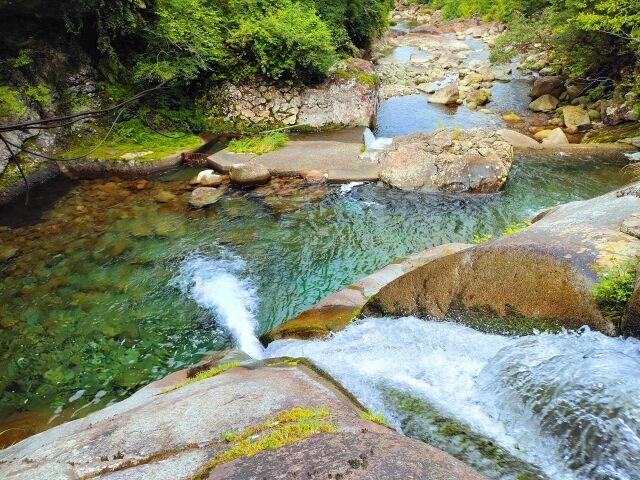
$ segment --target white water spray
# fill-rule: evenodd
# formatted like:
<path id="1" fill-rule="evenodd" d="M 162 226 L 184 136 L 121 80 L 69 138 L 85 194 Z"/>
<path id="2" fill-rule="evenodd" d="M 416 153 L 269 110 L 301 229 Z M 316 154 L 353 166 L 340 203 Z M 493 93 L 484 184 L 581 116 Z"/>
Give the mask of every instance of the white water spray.
<path id="1" fill-rule="evenodd" d="M 256 290 L 249 280 L 242 278 L 241 274 L 245 266 L 244 262 L 236 257 L 229 257 L 215 260 L 200 256 L 195 256 L 187 259 L 182 265 L 180 275 L 176 280 L 176 284 L 186 293 L 190 295 L 199 305 L 214 312 L 219 323 L 226 328 L 236 341 L 237 347 L 255 359 L 260 359 L 264 357 L 264 350 L 254 333 L 257 323 L 254 315 L 257 305 L 257 297 Z"/>
<path id="2" fill-rule="evenodd" d="M 389 387 L 426 401 L 446 416 L 469 426 L 472 430 L 492 439 L 516 457 L 538 467 L 554 480 L 628 480 L 640 478 L 640 343 L 635 339 L 611 338 L 588 329 L 578 333 L 542 334 L 523 337 L 508 337 L 485 334 L 458 324 L 428 321 L 409 317 L 400 319 L 365 319 L 323 341 L 276 341 L 267 348 L 267 356 L 307 357 L 328 372 L 369 408 L 382 412 L 399 428 L 398 418 L 406 414 L 401 404 L 396 404 L 384 394 Z"/>

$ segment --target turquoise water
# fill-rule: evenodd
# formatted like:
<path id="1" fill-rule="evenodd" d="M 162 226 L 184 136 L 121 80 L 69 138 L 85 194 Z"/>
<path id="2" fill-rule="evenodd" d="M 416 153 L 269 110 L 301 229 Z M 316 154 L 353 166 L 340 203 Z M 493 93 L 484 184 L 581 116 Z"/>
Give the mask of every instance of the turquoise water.
<path id="1" fill-rule="evenodd" d="M 18 203 L 0 209 L 0 242 L 4 252 L 15 247 L 15 255 L 0 265 L 0 431 L 15 426 L 14 440 L 121 399 L 147 383 L 235 343 L 227 325 L 219 318 L 216 300 L 225 293 L 207 292 L 208 302 L 198 301 L 181 280 L 197 258 L 233 266 L 233 278 L 254 290 L 256 301 L 245 306 L 250 323 L 260 335 L 334 291 L 407 254 L 447 242 L 472 241 L 474 234 L 498 234 L 512 223 L 532 218 L 536 213 L 563 202 L 596 196 L 627 182 L 618 164 L 586 159 L 518 157 L 503 193 L 479 197 L 456 197 L 407 193 L 369 184 L 350 189 L 342 187 L 309 187 L 295 181 L 276 181 L 252 191 L 229 190 L 215 207 L 198 212 L 187 209 L 188 180 L 196 171 L 185 170 L 147 182 L 109 181 L 58 182 L 35 194 L 35 202 L 29 211 Z M 153 199 L 161 189 L 176 193 L 177 200 L 162 205 Z"/>

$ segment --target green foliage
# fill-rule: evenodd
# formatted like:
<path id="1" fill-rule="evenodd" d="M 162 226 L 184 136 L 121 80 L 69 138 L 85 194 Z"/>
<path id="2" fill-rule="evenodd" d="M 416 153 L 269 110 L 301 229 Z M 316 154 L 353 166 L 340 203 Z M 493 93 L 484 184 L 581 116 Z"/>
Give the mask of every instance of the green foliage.
<path id="1" fill-rule="evenodd" d="M 266 135 L 231 140 L 226 149 L 227 151 L 235 153 L 251 153 L 259 155 L 280 149 L 288 143 L 289 139 L 286 135 L 281 132 L 273 132 Z"/>
<path id="2" fill-rule="evenodd" d="M 146 152 L 152 152 L 135 160 L 139 161 L 152 161 L 161 159 L 180 151 L 191 150 L 201 145 L 201 139 L 196 135 L 175 131 L 166 134 L 155 131 L 144 125 L 140 119 L 133 118 L 117 124 L 112 134 L 106 142 L 91 155 L 92 158 L 99 158 L 111 160 L 122 160 L 121 156 L 127 153 Z M 83 136 L 73 141 L 66 150 L 64 154 L 65 157 L 73 157 L 81 155 L 93 149 L 105 133 L 104 129 L 99 129 L 98 133 L 94 136 L 89 137 Z"/>
<path id="3" fill-rule="evenodd" d="M 510 235 L 518 232 L 530 226 L 532 222 L 526 221 L 522 221 L 524 222 L 510 224 L 502 233 L 502 236 Z M 479 235 L 481 234 L 474 233 L 473 244 L 481 244 L 489 241 L 493 239 L 493 235 L 491 234 Z"/>
<path id="4" fill-rule="evenodd" d="M 0 118 L 9 118 L 22 115 L 25 111 L 25 104 L 20 100 L 19 92 L 7 86 L 0 86 Z"/>
<path id="5" fill-rule="evenodd" d="M 31 64 L 31 56 L 32 52 L 31 49 L 20 49 L 18 56 L 14 60 L 13 64 L 14 68 L 20 68 Z"/>
<path id="6" fill-rule="evenodd" d="M 229 42 L 232 49 L 240 51 L 254 59 L 256 67 L 259 73 L 274 80 L 285 79 L 301 80 L 308 83 L 313 83 L 324 79 L 336 59 L 330 31 L 324 22 L 319 18 L 314 9 L 288 0 L 282 0 L 277 4 L 278 8 L 269 8 L 261 18 L 251 17 L 242 19 L 237 30 L 230 35 Z"/>
<path id="7" fill-rule="evenodd" d="M 360 418 L 377 423 L 383 426 L 387 427 L 389 426 L 383 416 L 381 412 L 375 413 L 375 414 L 370 410 L 359 412 Z"/>
<path id="8" fill-rule="evenodd" d="M 628 303 L 634 291 L 636 280 L 636 268 L 640 260 L 634 260 L 615 263 L 613 267 L 603 268 L 594 267 L 598 272 L 601 279 L 599 283 L 594 286 L 592 290 L 592 294 L 594 299 L 609 318 L 616 322 L 621 328 Z"/>
<path id="9" fill-rule="evenodd" d="M 51 102 L 50 95 L 50 90 L 43 85 L 39 84 L 37 85 L 28 85 L 23 89 L 23 94 L 33 106 L 45 106 Z"/>

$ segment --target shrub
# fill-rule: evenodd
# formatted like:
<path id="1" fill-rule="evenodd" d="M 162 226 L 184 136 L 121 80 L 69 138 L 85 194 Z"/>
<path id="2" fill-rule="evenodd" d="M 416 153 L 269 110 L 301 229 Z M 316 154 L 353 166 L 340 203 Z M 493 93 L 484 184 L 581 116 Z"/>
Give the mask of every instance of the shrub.
<path id="1" fill-rule="evenodd" d="M 227 151 L 235 153 L 251 153 L 259 155 L 280 149 L 288 143 L 289 139 L 286 135 L 280 132 L 273 132 L 266 135 L 231 140 L 226 149 Z"/>
<path id="2" fill-rule="evenodd" d="M 263 17 L 249 17 L 242 20 L 237 31 L 231 34 L 229 42 L 234 49 L 252 57 L 255 61 L 256 67 L 262 75 L 274 79 L 299 80 L 308 83 L 317 82 L 325 78 L 330 68 L 336 61 L 335 49 L 332 44 L 330 30 L 318 16 L 313 8 L 288 1 L 279 3 L 279 8 L 270 8 Z"/>
<path id="3" fill-rule="evenodd" d="M 616 322 L 621 328 L 628 303 L 634 291 L 636 280 L 636 268 L 640 262 L 640 260 L 633 260 L 631 261 L 619 262 L 608 268 L 597 268 L 601 281 L 593 287 L 592 292 L 593 297 L 603 311 L 611 320 Z"/>
<path id="4" fill-rule="evenodd" d="M 21 100 L 17 91 L 5 86 L 0 86 L 0 118 L 9 118 L 22 115 L 25 111 L 25 105 Z"/>

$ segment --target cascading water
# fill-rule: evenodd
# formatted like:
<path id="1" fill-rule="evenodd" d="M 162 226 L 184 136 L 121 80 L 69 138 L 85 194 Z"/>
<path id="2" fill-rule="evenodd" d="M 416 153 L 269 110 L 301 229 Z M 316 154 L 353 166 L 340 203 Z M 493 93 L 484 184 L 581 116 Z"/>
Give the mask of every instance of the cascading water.
<path id="1" fill-rule="evenodd" d="M 640 340 L 612 338 L 587 330 L 575 333 L 540 334 L 517 338 L 485 334 L 458 324 L 428 321 L 409 317 L 400 319 L 365 319 L 323 341 L 277 341 L 268 347 L 267 356 L 307 357 L 331 374 L 370 409 L 383 412 L 396 427 L 410 435 L 431 441 L 468 461 L 492 478 L 546 478 L 555 480 L 610 479 L 628 480 L 640 478 L 640 360 Z M 494 442 L 505 455 L 491 467 L 465 453 L 460 438 L 466 429 Z M 424 429 L 424 408 L 420 411 L 415 407 L 421 402 L 438 412 L 431 417 L 449 419 L 462 427 L 448 425 L 443 431 L 453 432 L 450 439 L 420 433 L 419 427 Z M 513 464 L 512 457 L 522 462 L 519 472 L 496 469 L 495 464 Z M 487 441 L 481 440 L 475 445 L 485 445 Z"/>
<path id="2" fill-rule="evenodd" d="M 254 358 L 259 359 L 264 357 L 264 350 L 254 332 L 257 324 L 254 313 L 257 306 L 257 295 L 256 290 L 249 280 L 242 278 L 241 274 L 245 266 L 244 262 L 240 258 L 228 255 L 222 259 L 212 259 L 201 256 L 193 256 L 184 261 L 179 276 L 175 282 L 183 291 L 188 294 L 201 306 L 213 311 L 221 325 L 228 330 L 234 339 L 238 348 Z"/>

